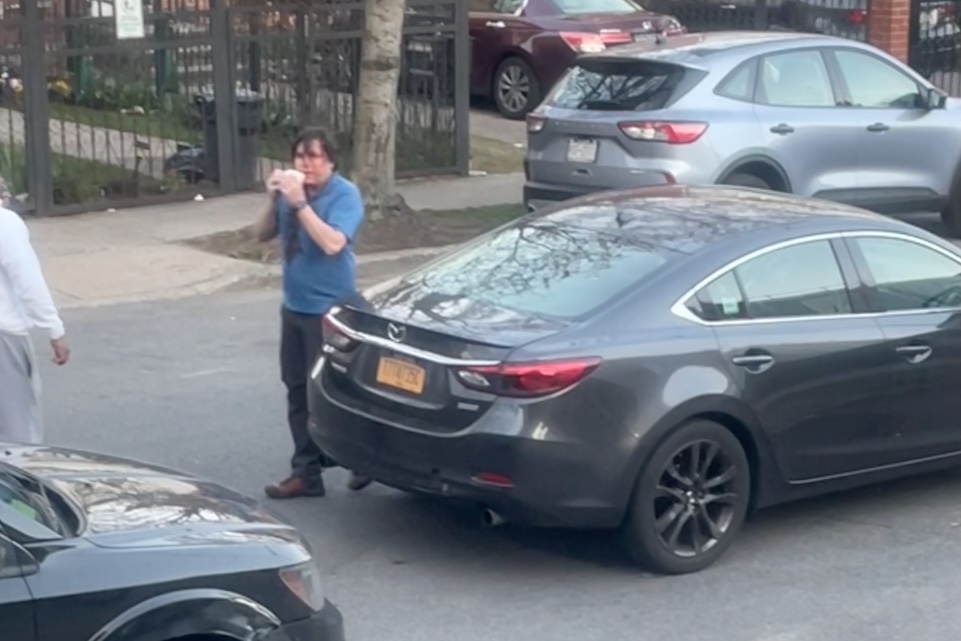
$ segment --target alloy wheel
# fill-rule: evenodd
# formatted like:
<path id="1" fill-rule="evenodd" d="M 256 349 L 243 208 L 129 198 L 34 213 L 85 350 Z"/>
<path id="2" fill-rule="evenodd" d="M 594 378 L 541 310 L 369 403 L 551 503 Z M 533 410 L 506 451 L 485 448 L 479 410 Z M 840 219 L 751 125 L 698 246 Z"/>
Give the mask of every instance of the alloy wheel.
<path id="1" fill-rule="evenodd" d="M 737 465 L 718 443 L 706 440 L 697 440 L 685 444 L 674 453 L 660 473 L 654 495 L 653 507 L 655 529 L 660 542 L 678 557 L 691 558 L 706 553 L 716 546 L 730 529 L 735 517 L 737 506 L 742 497 L 738 495 L 735 480 L 738 474 Z"/>
<path id="2" fill-rule="evenodd" d="M 531 80 L 526 72 L 516 64 L 511 64 L 504 68 L 499 77 L 497 85 L 498 96 L 501 103 L 506 109 L 513 113 L 520 113 L 525 109 L 530 99 L 531 89 Z"/>

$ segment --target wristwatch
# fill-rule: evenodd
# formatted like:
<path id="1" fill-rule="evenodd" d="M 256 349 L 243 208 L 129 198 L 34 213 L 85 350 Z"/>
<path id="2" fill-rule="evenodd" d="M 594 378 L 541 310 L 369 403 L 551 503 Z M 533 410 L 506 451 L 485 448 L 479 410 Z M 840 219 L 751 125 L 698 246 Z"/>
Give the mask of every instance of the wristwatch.
<path id="1" fill-rule="evenodd" d="M 301 200 L 293 203 L 291 207 L 293 213 L 299 213 L 303 209 L 308 206 L 308 202 L 305 200 Z"/>

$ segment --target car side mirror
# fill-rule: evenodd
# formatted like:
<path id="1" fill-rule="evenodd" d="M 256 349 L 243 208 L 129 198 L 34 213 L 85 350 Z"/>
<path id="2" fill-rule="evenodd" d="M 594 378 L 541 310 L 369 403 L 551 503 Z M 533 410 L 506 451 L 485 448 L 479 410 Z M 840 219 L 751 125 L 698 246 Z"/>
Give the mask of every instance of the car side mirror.
<path id="1" fill-rule="evenodd" d="M 922 95 L 924 107 L 929 110 L 932 110 L 944 108 L 947 98 L 946 94 L 945 94 L 936 88 L 925 88 Z"/>
<path id="2" fill-rule="evenodd" d="M 39 571 L 39 564 L 34 556 L 24 547 L 0 534 L 0 578 L 23 577 L 32 575 Z"/>

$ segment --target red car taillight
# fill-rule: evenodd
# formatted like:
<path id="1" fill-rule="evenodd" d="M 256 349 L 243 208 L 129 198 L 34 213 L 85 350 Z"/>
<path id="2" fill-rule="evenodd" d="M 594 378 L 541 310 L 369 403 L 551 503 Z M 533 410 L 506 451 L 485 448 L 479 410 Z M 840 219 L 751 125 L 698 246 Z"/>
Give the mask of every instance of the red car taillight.
<path id="1" fill-rule="evenodd" d="M 559 35 L 564 42 L 573 50 L 579 53 L 602 52 L 610 45 L 626 44 L 632 42 L 632 37 L 630 33 L 618 31 L 596 33 L 586 32 L 560 32 Z"/>
<path id="2" fill-rule="evenodd" d="M 324 315 L 322 318 L 323 337 L 324 343 L 341 352 L 348 352 L 355 348 L 358 343 L 351 338 L 332 322 L 328 315 Z"/>
<path id="3" fill-rule="evenodd" d="M 865 10 L 853 10 L 849 11 L 846 17 L 849 24 L 856 25 L 860 25 L 865 23 L 867 19 L 868 12 Z"/>
<path id="4" fill-rule="evenodd" d="M 652 121 L 631 121 L 618 123 L 619 128 L 628 137 L 634 140 L 658 142 L 664 142 L 670 144 L 689 144 L 701 137 L 708 127 L 708 123 L 698 122 L 674 122 Z"/>
<path id="5" fill-rule="evenodd" d="M 569 388 L 584 379 L 600 365 L 602 359 L 594 357 L 558 361 L 547 361 L 524 363 L 503 363 L 498 365 L 469 367 L 457 370 L 458 378 L 466 387 L 503 396 L 520 397 L 535 397 L 549 395 Z"/>

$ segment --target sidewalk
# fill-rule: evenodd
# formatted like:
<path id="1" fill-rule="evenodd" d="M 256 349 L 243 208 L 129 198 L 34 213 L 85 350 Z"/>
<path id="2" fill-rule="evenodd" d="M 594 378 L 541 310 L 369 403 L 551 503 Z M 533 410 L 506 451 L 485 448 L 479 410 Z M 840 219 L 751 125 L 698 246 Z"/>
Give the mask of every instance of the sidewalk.
<path id="1" fill-rule="evenodd" d="M 95 212 L 72 217 L 28 219 L 31 235 L 58 305 L 64 308 L 97 306 L 151 299 L 172 298 L 212 292 L 243 283 L 276 278 L 276 267 L 210 254 L 177 243 L 199 236 L 242 228 L 250 224 L 267 198 L 261 193 L 232 195 L 203 201 L 151 206 L 111 212 Z M 450 210 L 521 202 L 523 174 L 508 174 L 466 178 L 453 178 L 405 182 L 399 190 L 413 209 Z M 358 257 L 362 280 L 371 278 L 379 270 L 384 273 L 403 268 L 396 264 L 437 254 L 439 250 L 435 248 Z"/>

